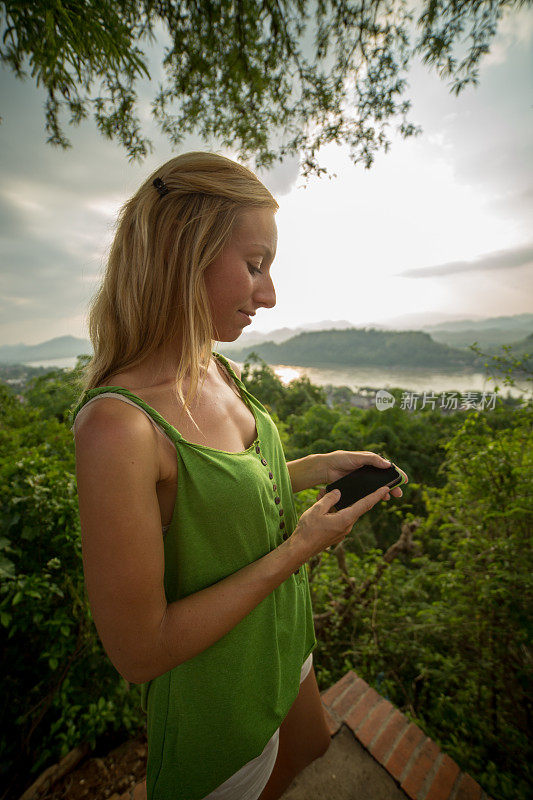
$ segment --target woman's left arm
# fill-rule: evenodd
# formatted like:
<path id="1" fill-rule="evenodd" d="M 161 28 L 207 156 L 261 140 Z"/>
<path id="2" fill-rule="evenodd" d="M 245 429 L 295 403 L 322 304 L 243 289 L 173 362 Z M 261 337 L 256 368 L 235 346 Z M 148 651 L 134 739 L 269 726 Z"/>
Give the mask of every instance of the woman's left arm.
<path id="1" fill-rule="evenodd" d="M 377 454 L 367 451 L 348 451 L 339 450 L 324 454 L 313 454 L 287 463 L 293 493 L 313 487 L 319 484 L 329 484 L 361 466 L 367 464 L 385 468 L 390 466 L 390 462 Z M 401 497 L 403 493 L 400 487 L 395 487 L 390 491 L 394 496 Z"/>
<path id="2" fill-rule="evenodd" d="M 287 463 L 293 494 L 326 482 L 325 477 L 324 454 L 313 454 Z"/>

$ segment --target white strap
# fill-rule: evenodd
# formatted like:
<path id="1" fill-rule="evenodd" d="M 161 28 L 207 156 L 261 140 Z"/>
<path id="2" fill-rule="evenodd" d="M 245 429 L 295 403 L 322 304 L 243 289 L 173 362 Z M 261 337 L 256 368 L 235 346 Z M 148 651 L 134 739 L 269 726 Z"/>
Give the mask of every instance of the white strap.
<path id="1" fill-rule="evenodd" d="M 104 397 L 116 398 L 125 402 L 128 403 L 144 413 L 152 423 L 157 430 L 175 447 L 175 444 L 164 430 L 151 416 L 146 410 L 129 398 L 119 393 L 109 392 L 105 392 L 97 395 L 89 400 L 80 410 L 77 415 L 71 430 L 74 430 L 75 425 L 81 413 L 94 401 Z"/>

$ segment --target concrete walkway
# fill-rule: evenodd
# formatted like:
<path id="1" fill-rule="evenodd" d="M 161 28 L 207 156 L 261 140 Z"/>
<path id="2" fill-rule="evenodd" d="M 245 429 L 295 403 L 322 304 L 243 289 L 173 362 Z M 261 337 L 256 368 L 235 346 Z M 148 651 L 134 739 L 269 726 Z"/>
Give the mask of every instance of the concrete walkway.
<path id="1" fill-rule="evenodd" d="M 401 790 L 390 775 L 368 752 L 357 740 L 349 727 L 343 724 L 332 739 L 332 743 L 324 756 L 311 764 L 301 772 L 282 796 L 283 800 L 409 800 L 408 796 Z"/>
<path id="2" fill-rule="evenodd" d="M 300 773 L 283 795 L 284 800 L 491 800 L 476 781 L 469 775 L 417 726 L 355 673 L 351 669 L 335 684 L 320 694 L 332 742 L 327 753 Z"/>

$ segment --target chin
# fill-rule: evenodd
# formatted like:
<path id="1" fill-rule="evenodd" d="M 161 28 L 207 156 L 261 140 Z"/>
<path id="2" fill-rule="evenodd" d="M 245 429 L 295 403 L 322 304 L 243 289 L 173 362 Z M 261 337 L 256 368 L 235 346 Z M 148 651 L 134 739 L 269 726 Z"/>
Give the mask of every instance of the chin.
<path id="1" fill-rule="evenodd" d="M 220 342 L 233 342 L 237 340 L 241 336 L 243 332 L 242 330 L 235 330 L 232 332 L 219 332 L 218 335 L 213 335 L 213 340 Z"/>

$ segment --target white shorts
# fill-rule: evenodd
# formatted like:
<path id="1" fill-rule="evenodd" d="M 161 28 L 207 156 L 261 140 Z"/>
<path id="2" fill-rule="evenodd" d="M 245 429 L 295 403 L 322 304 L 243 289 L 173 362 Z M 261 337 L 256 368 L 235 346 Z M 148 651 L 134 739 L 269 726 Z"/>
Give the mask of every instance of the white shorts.
<path id="1" fill-rule="evenodd" d="M 265 787 L 272 772 L 277 757 L 279 742 L 279 727 L 266 745 L 261 754 L 246 764 L 212 792 L 203 800 L 257 800 Z M 302 666 L 300 684 L 306 678 L 312 667 L 313 659 L 311 653 Z"/>

